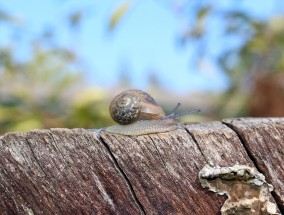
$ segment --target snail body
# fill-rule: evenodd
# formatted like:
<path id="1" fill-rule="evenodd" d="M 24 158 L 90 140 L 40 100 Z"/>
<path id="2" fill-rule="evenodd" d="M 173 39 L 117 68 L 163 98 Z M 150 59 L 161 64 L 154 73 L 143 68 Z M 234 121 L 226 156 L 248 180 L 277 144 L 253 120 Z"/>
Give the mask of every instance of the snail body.
<path id="1" fill-rule="evenodd" d="M 159 104 L 157 104 L 153 98 L 148 94 L 140 90 L 128 90 L 117 95 L 112 101 L 110 105 L 109 110 L 111 116 L 113 120 L 120 124 L 108 127 L 105 130 L 110 133 L 122 134 L 123 135 L 135 136 L 154 133 L 166 132 L 181 128 L 181 125 L 175 120 L 178 118 L 196 111 L 187 112 L 180 114 L 175 114 L 176 109 L 181 105 L 179 103 L 171 114 L 166 116 L 165 113 Z"/>
<path id="2" fill-rule="evenodd" d="M 168 119 L 164 118 L 166 119 L 150 120 L 144 120 L 138 121 L 132 124 L 126 125 L 117 125 L 111 126 L 107 128 L 106 129 L 107 132 L 131 136 L 135 136 L 147 134 L 165 132 L 175 130 L 180 127 L 182 127 L 173 119 Z"/>

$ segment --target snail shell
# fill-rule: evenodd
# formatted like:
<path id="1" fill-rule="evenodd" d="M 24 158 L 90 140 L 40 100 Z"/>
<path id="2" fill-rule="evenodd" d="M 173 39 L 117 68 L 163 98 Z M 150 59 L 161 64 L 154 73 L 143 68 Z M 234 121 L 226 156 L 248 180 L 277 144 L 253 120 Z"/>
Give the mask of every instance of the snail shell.
<path id="1" fill-rule="evenodd" d="M 109 107 L 109 111 L 111 116 L 114 121 L 122 125 L 130 124 L 139 120 L 143 120 L 158 119 L 165 117 L 165 114 L 161 107 L 155 101 L 150 95 L 140 90 L 129 90 L 124 92 L 123 92 L 116 96 L 112 101 Z"/>
<path id="2" fill-rule="evenodd" d="M 132 136 L 135 135 L 140 135 L 154 133 L 166 132 L 174 130 L 183 127 L 175 120 L 178 118 L 196 111 L 192 111 L 179 114 L 175 114 L 176 109 L 181 105 L 179 103 L 171 115 L 166 116 L 161 106 L 157 104 L 153 98 L 148 94 L 140 90 L 133 89 L 121 93 L 114 98 L 111 103 L 109 109 L 110 114 L 113 120 L 120 124 L 119 125 L 111 126 L 106 128 L 105 130 L 110 133 L 113 133 Z"/>

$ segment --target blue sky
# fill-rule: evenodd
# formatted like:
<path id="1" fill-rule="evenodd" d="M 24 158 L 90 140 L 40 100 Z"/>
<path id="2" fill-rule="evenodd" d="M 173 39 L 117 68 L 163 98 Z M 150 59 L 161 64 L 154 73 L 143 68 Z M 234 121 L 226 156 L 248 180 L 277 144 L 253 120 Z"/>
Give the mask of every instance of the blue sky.
<path id="1" fill-rule="evenodd" d="M 107 24 L 112 12 L 122 1 L 109 0 L 101 1 L 84 0 L 80 1 L 68 0 L 45 0 L 41 1 L 31 0 L 20 1 L 15 0 L 1 2 L 0 7 L 11 14 L 20 18 L 23 26 L 26 30 L 26 34 L 21 35 L 21 44 L 17 47 L 19 58 L 25 58 L 29 50 L 28 43 L 33 36 L 39 34 L 43 29 L 53 26 L 56 30 L 56 40 L 58 44 L 70 47 L 77 51 L 86 71 L 86 76 L 90 84 L 101 87 L 111 87 L 119 82 L 121 69 L 126 69 L 133 86 L 137 88 L 147 88 L 149 83 L 148 79 L 150 75 L 154 75 L 162 87 L 180 93 L 199 90 L 224 90 L 228 85 L 228 79 L 218 68 L 214 60 L 214 56 L 223 50 L 223 44 L 217 29 L 221 23 L 217 20 L 211 20 L 212 33 L 209 39 L 209 53 L 201 65 L 197 66 L 191 63 L 195 49 L 195 44 L 189 42 L 184 48 L 177 44 L 177 39 L 186 21 L 169 7 L 171 1 L 163 1 L 168 3 L 166 4 L 153 0 L 133 1 L 130 10 L 122 20 L 111 35 L 107 30 Z M 264 18 L 281 11 L 277 6 L 277 0 L 260 2 L 256 0 L 230 1 L 224 0 L 217 3 L 223 8 L 240 7 L 257 17 Z M 66 26 L 68 13 L 82 8 L 86 13 L 78 33 L 70 33 L 70 29 Z M 11 30 L 2 26 L 0 37 L 0 45 L 9 44 L 11 39 Z M 227 45 L 235 46 L 242 41 L 233 37 Z"/>

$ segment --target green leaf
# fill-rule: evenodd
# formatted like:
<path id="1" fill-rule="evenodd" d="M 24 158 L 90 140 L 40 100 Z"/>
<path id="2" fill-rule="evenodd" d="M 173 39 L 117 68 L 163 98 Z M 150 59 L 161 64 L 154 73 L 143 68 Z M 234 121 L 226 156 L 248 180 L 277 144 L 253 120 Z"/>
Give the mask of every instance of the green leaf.
<path id="1" fill-rule="evenodd" d="M 202 8 L 198 11 L 197 18 L 198 19 L 203 19 L 208 15 L 211 10 L 211 7 L 209 6 L 205 6 L 207 7 Z"/>
<path id="2" fill-rule="evenodd" d="M 121 20 L 122 18 L 126 13 L 129 9 L 131 4 L 130 3 L 129 1 L 126 1 L 124 2 L 117 7 L 112 14 L 110 18 L 108 26 L 109 30 L 114 30 L 114 29 Z"/>

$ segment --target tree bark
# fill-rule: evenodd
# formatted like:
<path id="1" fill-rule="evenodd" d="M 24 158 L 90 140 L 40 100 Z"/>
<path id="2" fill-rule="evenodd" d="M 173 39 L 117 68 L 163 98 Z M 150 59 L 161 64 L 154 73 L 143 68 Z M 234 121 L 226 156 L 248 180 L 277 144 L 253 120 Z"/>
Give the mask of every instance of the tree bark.
<path id="1" fill-rule="evenodd" d="M 242 119 L 228 119 L 221 122 L 195 123 L 186 123 L 183 128 L 171 132 L 137 136 L 114 135 L 103 131 L 99 133 L 90 130 L 80 129 L 60 129 L 34 130 L 27 133 L 13 132 L 0 137 L 0 214 L 150 214 L 219 214 L 222 206 L 226 200 L 226 196 L 221 196 L 202 187 L 199 181 L 198 173 L 205 165 L 226 167 L 238 164 L 257 168 L 274 187 L 271 198 L 275 201 L 279 209 L 283 213 L 284 205 L 284 118 L 269 118 L 257 119 L 246 118 Z"/>

